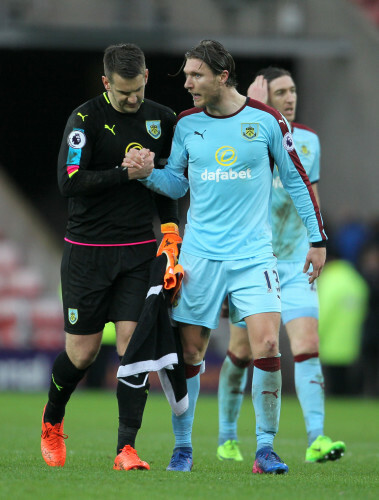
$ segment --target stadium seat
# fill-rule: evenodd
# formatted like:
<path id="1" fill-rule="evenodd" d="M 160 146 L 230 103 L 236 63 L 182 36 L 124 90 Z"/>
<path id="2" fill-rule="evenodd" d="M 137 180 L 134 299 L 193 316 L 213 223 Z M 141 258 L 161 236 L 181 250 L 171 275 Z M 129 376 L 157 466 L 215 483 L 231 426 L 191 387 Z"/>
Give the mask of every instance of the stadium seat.
<path id="1" fill-rule="evenodd" d="M 22 255 L 19 246 L 12 242 L 8 240 L 2 239 L 0 242 L 0 275 L 6 276 L 11 274 L 21 265 L 22 259 Z"/>
<path id="2" fill-rule="evenodd" d="M 10 296 L 20 298 L 33 299 L 41 296 L 44 286 L 42 276 L 36 269 L 28 267 L 22 267 L 16 270 L 9 276 L 8 285 L 8 292 Z"/>
<path id="3" fill-rule="evenodd" d="M 57 350 L 63 348 L 65 339 L 64 330 L 64 326 L 62 306 L 60 299 L 53 297 L 37 299 L 31 305 L 31 322 L 32 326 L 31 347 L 48 350 Z"/>
<path id="4" fill-rule="evenodd" d="M 0 299 L 0 346 L 4 349 L 28 348 L 30 330 L 29 325 L 29 306 L 27 302 L 23 300 L 10 298 Z"/>

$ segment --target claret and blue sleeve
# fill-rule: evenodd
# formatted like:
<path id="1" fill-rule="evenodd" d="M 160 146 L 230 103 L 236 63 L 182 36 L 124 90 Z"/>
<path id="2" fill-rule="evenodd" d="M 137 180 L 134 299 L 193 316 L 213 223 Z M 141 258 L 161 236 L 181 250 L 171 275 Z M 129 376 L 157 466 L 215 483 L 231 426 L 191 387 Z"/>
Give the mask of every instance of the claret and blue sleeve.
<path id="1" fill-rule="evenodd" d="M 189 188 L 190 202 L 182 249 L 188 253 L 209 259 L 234 260 L 258 256 L 272 255 L 272 225 L 271 204 L 274 164 L 278 165 L 281 181 L 290 194 L 304 224 L 307 228 L 310 242 L 317 242 L 326 239 L 320 213 L 308 178 L 296 153 L 291 132 L 283 116 L 272 108 L 247 98 L 245 105 L 232 116 L 211 116 L 205 109 L 195 108 L 186 111 L 178 116 L 171 153 L 166 167 L 160 171 L 155 170 L 148 178 L 142 181 L 144 185 L 160 193 L 176 198 L 183 196 Z"/>

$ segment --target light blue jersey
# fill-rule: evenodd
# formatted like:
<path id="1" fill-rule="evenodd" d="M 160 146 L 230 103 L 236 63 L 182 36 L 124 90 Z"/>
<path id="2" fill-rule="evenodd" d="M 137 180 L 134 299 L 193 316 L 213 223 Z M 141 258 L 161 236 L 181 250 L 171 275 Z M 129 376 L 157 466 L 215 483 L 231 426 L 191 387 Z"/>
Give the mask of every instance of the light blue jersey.
<path id="1" fill-rule="evenodd" d="M 273 177 L 272 210 L 273 246 L 274 252 L 279 260 L 294 261 L 303 261 L 309 249 L 309 241 L 307 231 L 298 214 L 289 194 L 284 188 L 279 176 L 278 170 L 275 165 Z M 312 185 L 319 181 L 320 169 L 320 145 L 318 137 L 314 131 L 300 124 L 293 123 L 293 137 L 298 155 Z"/>
<path id="2" fill-rule="evenodd" d="M 177 122 L 170 157 L 164 170 L 154 169 L 149 177 L 141 181 L 148 187 L 163 194 L 176 198 L 183 196 L 190 186 L 190 204 L 182 247 L 183 252 L 208 259 L 226 261 L 258 256 L 272 255 L 271 200 L 274 162 L 278 167 L 281 182 L 290 193 L 304 223 L 307 227 L 312 242 L 326 240 L 321 217 L 308 178 L 296 152 L 291 133 L 283 116 L 272 108 L 247 97 L 246 103 L 238 112 L 229 116 L 210 116 L 205 109 L 193 108 L 180 114 Z M 188 166 L 188 179 L 184 174 Z"/>

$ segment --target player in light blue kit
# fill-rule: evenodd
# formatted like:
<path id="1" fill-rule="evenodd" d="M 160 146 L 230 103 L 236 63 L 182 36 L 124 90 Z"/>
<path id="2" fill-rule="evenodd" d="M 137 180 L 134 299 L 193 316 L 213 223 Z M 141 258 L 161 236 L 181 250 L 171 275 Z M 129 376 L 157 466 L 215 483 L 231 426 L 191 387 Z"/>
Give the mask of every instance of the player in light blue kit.
<path id="1" fill-rule="evenodd" d="M 190 186 L 190 206 L 179 260 L 185 271 L 180 298 L 173 310 L 172 318 L 179 323 L 186 366 L 189 408 L 181 417 L 172 416 L 175 439 L 175 447 L 168 469 L 172 471 L 190 471 L 192 467 L 192 426 L 200 385 L 200 374 L 211 330 L 217 327 L 224 297 L 228 295 L 234 321 L 246 320 L 255 369 L 252 392 L 256 419 L 257 448 L 253 473 L 286 474 L 288 467 L 273 450 L 273 441 L 278 429 L 281 399 L 281 377 L 278 338 L 280 322 L 280 288 L 275 258 L 272 251 L 271 202 L 273 167 L 277 164 L 282 183 L 290 193 L 309 232 L 312 244 L 306 257 L 304 272 L 313 264 L 309 279 L 312 284 L 322 270 L 326 255 L 326 238 L 320 213 L 308 178 L 296 153 L 291 133 L 284 117 L 272 108 L 237 93 L 234 59 L 219 42 L 205 40 L 185 54 L 185 87 L 192 95 L 195 107 L 180 114 L 177 121 L 170 157 L 164 170 L 153 169 L 154 154 L 146 150 L 131 150 L 123 162 L 123 167 L 144 169 L 148 178 L 141 180 L 147 187 L 175 198 L 183 196 Z"/>
<path id="2" fill-rule="evenodd" d="M 324 436 L 324 381 L 318 353 L 319 342 L 318 333 L 318 303 L 316 283 L 309 284 L 307 277 L 303 272 L 303 260 L 309 249 L 309 242 L 307 232 L 288 193 L 283 187 L 276 165 L 273 180 L 272 214 L 273 230 L 273 250 L 278 259 L 278 269 L 281 286 L 282 320 L 288 334 L 295 363 L 295 383 L 297 395 L 303 411 L 308 439 L 306 462 L 323 462 L 340 458 L 345 450 L 345 444 L 340 441 L 334 442 L 328 437 Z M 245 322 L 230 325 L 230 341 L 227 355 L 221 369 L 219 385 L 219 445 L 216 453 L 220 460 L 243 461 L 238 445 L 237 430 L 237 422 L 247 378 L 247 368 L 253 356 L 251 351 Z M 317 184 L 320 172 L 320 146 L 318 137 L 314 131 L 303 125 L 294 122 L 297 102 L 296 86 L 289 72 L 281 68 L 269 67 L 259 72 L 254 82 L 249 88 L 248 95 L 270 105 L 282 113 L 290 123 L 297 152 L 312 184 L 313 190 L 318 200 Z"/>

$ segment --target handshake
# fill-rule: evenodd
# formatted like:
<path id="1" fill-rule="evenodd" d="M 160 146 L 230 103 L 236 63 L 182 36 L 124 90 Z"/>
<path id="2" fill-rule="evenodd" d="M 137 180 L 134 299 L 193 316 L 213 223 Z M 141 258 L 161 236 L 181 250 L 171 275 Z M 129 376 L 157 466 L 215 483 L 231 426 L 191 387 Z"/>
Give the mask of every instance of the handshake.
<path id="1" fill-rule="evenodd" d="M 127 168 L 128 172 L 128 176 L 129 180 L 142 179 L 148 177 L 151 173 L 154 168 L 154 161 L 155 153 L 147 149 L 144 148 L 140 150 L 136 149 L 130 149 L 126 154 L 123 160 L 121 167 Z"/>

